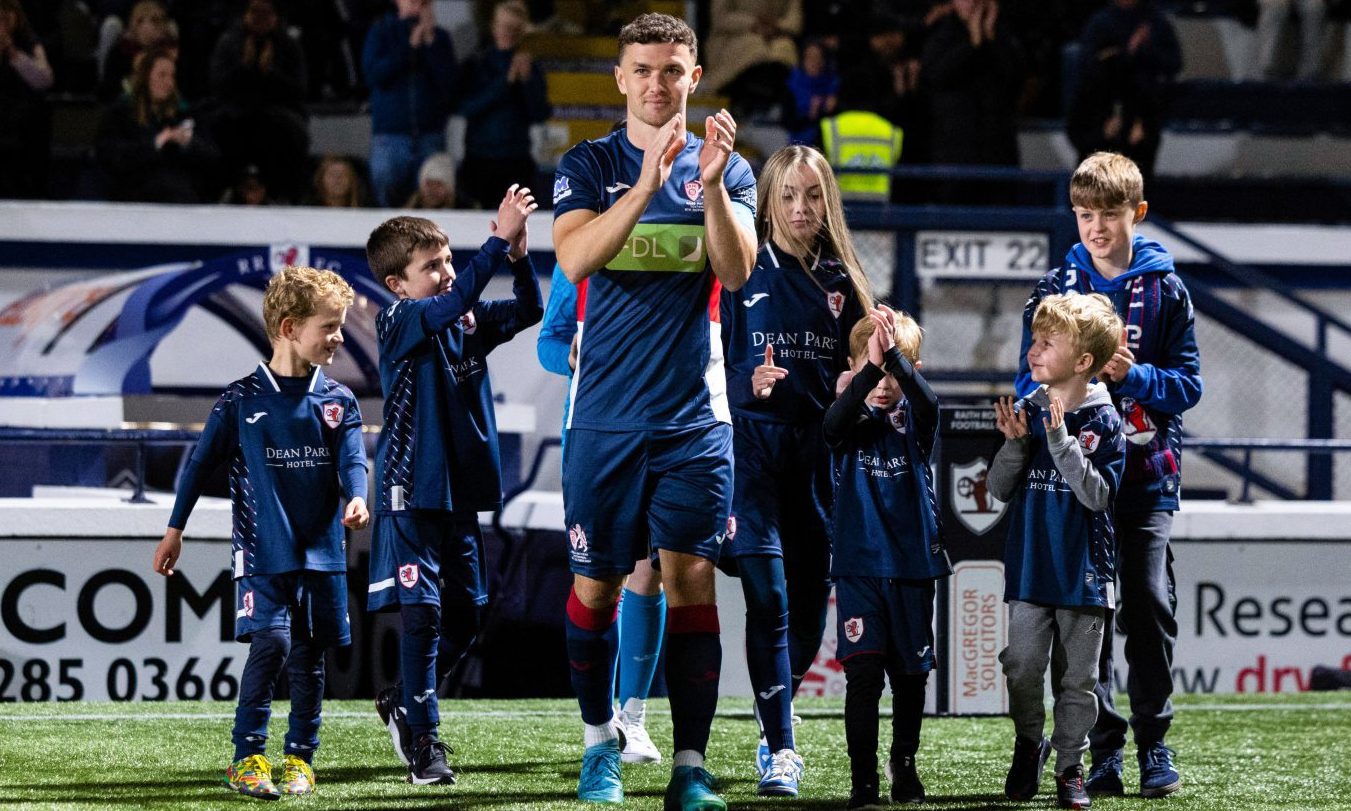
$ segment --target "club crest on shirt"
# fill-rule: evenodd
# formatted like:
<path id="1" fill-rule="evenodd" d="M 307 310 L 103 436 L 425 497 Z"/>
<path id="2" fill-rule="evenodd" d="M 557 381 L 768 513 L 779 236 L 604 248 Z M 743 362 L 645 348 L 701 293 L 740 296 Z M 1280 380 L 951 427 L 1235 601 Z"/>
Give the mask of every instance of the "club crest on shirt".
<path id="1" fill-rule="evenodd" d="M 695 202 L 699 200 L 703 192 L 702 181 L 697 180 L 688 181 L 684 183 L 684 191 L 686 195 L 691 202 Z"/>
<path id="2" fill-rule="evenodd" d="M 843 293 L 839 292 L 827 292 L 825 295 L 827 305 L 834 317 L 838 319 L 842 313 L 845 297 Z"/>
<path id="3" fill-rule="evenodd" d="M 419 564 L 406 564 L 400 566 L 398 570 L 398 578 L 400 583 L 403 587 L 411 589 L 416 585 L 420 577 Z"/>
<path id="4" fill-rule="evenodd" d="M 888 422 L 898 433 L 905 434 L 907 430 L 907 421 L 906 410 L 902 405 L 898 405 L 887 414 Z"/>
<path id="5" fill-rule="evenodd" d="M 1078 441 L 1083 451 L 1087 454 L 1092 454 L 1097 448 L 1100 442 L 1100 435 L 1087 428 L 1083 428 L 1078 435 Z"/>
<path id="6" fill-rule="evenodd" d="M 332 429 L 336 429 L 341 424 L 344 413 L 344 406 L 336 402 L 327 402 L 322 405 L 322 413 L 325 424 Z"/>
<path id="7" fill-rule="evenodd" d="M 474 312 L 470 311 L 461 316 L 458 321 L 458 325 L 465 334 L 471 335 L 475 333 L 477 324 Z"/>
<path id="8" fill-rule="evenodd" d="M 949 466 L 950 485 L 950 505 L 953 513 L 966 528 L 976 535 L 982 535 L 995 526 L 1003 515 L 1007 505 L 993 496 L 988 489 L 987 479 L 989 463 L 985 458 L 978 457 L 963 464 L 953 464 Z"/>
<path id="9" fill-rule="evenodd" d="M 243 615 L 249 618 L 253 618 L 255 605 L 254 598 L 254 592 L 251 590 L 245 592 L 242 598 L 243 608 Z"/>
<path id="10" fill-rule="evenodd" d="M 857 643 L 862 638 L 864 631 L 864 621 L 862 617 L 851 617 L 845 621 L 844 626 L 845 637 L 851 643 Z"/>

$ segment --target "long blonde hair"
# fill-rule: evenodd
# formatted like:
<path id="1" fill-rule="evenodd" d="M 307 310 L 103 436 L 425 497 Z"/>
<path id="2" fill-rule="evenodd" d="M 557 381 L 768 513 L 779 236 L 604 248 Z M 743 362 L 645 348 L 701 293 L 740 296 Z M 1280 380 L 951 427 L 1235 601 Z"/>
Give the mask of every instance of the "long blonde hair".
<path id="1" fill-rule="evenodd" d="M 790 145 L 774 153 L 764 164 L 759 177 L 756 223 L 757 238 L 762 245 L 769 243 L 776 235 L 776 229 L 785 230 L 781 211 L 784 188 L 799 166 L 804 166 L 815 175 L 820 183 L 824 205 L 823 220 L 814 245 L 802 246 L 817 259 L 824 255 L 832 256 L 841 262 L 849 278 L 858 302 L 866 311 L 875 304 L 870 284 L 857 256 L 844 215 L 838 183 L 825 156 L 814 148 L 801 145 Z M 791 244 L 797 241 L 785 233 L 779 241 Z"/>

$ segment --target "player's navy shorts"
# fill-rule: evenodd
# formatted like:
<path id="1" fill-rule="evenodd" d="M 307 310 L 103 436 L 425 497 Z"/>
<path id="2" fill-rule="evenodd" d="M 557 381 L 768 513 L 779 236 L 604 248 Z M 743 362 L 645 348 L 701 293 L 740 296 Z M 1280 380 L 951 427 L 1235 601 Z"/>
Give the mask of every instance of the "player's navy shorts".
<path id="1" fill-rule="evenodd" d="M 849 576 L 835 578 L 837 621 L 837 661 L 844 662 L 850 657 L 862 654 L 880 654 L 907 674 L 926 673 L 933 669 L 935 661 L 933 630 L 935 587 L 933 580 L 907 580 L 890 578 Z"/>
<path id="2" fill-rule="evenodd" d="M 822 574 L 828 571 L 830 551 L 830 512 L 833 494 L 830 452 L 824 441 L 820 424 L 783 424 L 733 415 L 735 469 L 732 513 L 736 532 L 723 547 L 720 565 L 734 574 L 735 558 L 754 555 L 784 557 Z"/>
<path id="3" fill-rule="evenodd" d="M 434 510 L 409 510 L 397 513 L 377 514 L 373 531 L 367 609 L 372 612 L 397 609 L 401 605 L 424 604 L 484 605 L 489 601 L 481 530 L 475 512 L 464 515 Z"/>
<path id="4" fill-rule="evenodd" d="M 685 553 L 716 561 L 729 528 L 733 473 L 731 425 L 719 424 L 667 431 L 610 432 L 570 428 L 564 456 L 563 489 L 571 571 L 594 579 L 632 573 L 636 561 L 659 549 Z"/>
<path id="5" fill-rule="evenodd" d="M 255 632 L 274 629 L 287 630 L 293 640 L 307 640 L 323 646 L 348 646 L 351 642 L 346 575 L 342 572 L 297 571 L 279 574 L 251 575 L 236 580 L 236 611 L 235 634 L 238 641 L 249 642 Z"/>

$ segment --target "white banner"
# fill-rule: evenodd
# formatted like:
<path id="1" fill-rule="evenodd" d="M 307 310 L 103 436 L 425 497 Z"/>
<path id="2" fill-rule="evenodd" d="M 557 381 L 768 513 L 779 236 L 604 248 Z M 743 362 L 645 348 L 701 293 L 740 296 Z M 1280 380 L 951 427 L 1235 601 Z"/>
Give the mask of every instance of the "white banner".
<path id="1" fill-rule="evenodd" d="M 235 700 L 248 647 L 234 641 L 235 592 L 228 568 L 229 547 L 218 541 L 185 541 L 181 566 L 170 579 L 153 573 L 150 566 L 157 539 L 0 539 L 0 560 L 10 561 L 0 572 L 0 702 L 96 700 Z"/>

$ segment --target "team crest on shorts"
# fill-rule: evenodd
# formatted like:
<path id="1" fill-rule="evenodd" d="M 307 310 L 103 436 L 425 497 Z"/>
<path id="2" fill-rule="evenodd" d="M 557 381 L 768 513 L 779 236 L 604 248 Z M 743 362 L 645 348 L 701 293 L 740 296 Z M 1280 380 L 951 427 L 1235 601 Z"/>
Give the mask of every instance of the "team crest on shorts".
<path id="1" fill-rule="evenodd" d="M 420 576 L 419 564 L 407 564 L 399 567 L 398 572 L 398 577 L 400 584 L 406 588 L 413 588 L 419 580 Z"/>
<path id="2" fill-rule="evenodd" d="M 242 599 L 243 607 L 243 614 L 245 617 L 252 618 L 254 614 L 254 592 L 251 590 L 245 592 Z"/>
<path id="3" fill-rule="evenodd" d="M 845 621 L 844 626 L 845 637 L 851 643 L 857 643 L 862 638 L 864 631 L 864 621 L 862 617 L 851 617 Z"/>
<path id="4" fill-rule="evenodd" d="M 477 324 L 476 319 L 472 311 L 470 311 L 461 316 L 458 321 L 458 325 L 463 332 L 470 335 L 475 333 Z"/>
<path id="5" fill-rule="evenodd" d="M 843 293 L 837 292 L 827 292 L 825 295 L 827 305 L 834 317 L 838 319 L 841 316 L 845 297 Z"/>
<path id="6" fill-rule="evenodd" d="M 587 536 L 580 524 L 576 524 L 568 530 L 569 542 L 575 554 L 580 555 L 586 555 L 589 546 Z"/>
<path id="7" fill-rule="evenodd" d="M 1083 451 L 1087 454 L 1091 454 L 1098 448 L 1100 441 L 1100 435 L 1094 431 L 1084 428 L 1078 433 L 1078 441 Z"/>
<path id="8" fill-rule="evenodd" d="M 699 179 L 685 182 L 683 189 L 686 195 L 691 202 L 695 202 L 699 200 L 703 192 L 702 182 Z"/>
<path id="9" fill-rule="evenodd" d="M 341 425 L 344 412 L 344 406 L 336 402 L 327 402 L 322 405 L 322 413 L 325 424 L 332 429 L 336 429 Z"/>

